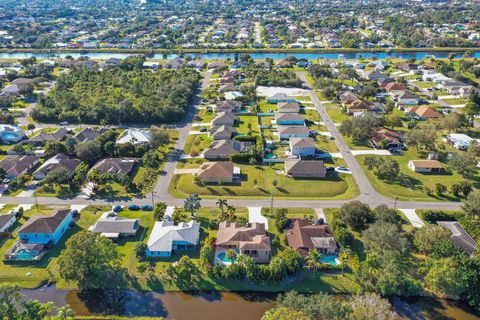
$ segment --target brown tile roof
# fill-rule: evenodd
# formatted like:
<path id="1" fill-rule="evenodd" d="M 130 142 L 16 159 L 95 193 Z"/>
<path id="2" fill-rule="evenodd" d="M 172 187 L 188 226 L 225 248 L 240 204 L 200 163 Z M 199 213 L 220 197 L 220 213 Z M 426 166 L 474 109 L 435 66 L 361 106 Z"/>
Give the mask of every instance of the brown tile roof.
<path id="1" fill-rule="evenodd" d="M 406 109 L 406 112 L 413 113 L 417 114 L 419 117 L 424 118 L 438 118 L 442 117 L 440 113 L 436 112 L 433 108 L 426 106 L 417 106 Z"/>
<path id="2" fill-rule="evenodd" d="M 398 91 L 402 91 L 406 90 L 405 86 L 403 84 L 397 83 L 391 82 L 393 83 L 388 83 L 385 87 L 386 90 L 389 91 L 393 91 L 391 90 Z"/>
<path id="3" fill-rule="evenodd" d="M 20 233 L 53 233 L 64 220 L 70 212 L 70 209 L 65 209 L 61 210 L 58 210 L 53 214 L 49 216 L 39 215 L 32 216 L 18 231 Z"/>
<path id="4" fill-rule="evenodd" d="M 337 246 L 333 237 L 333 234 L 328 225 L 315 225 L 310 223 L 305 219 L 292 219 L 290 226 L 286 232 L 287 241 L 289 246 L 299 251 L 302 255 L 306 255 L 308 251 L 316 248 L 314 238 L 324 238 L 330 246 L 335 247 Z"/>
<path id="5" fill-rule="evenodd" d="M 131 159 L 115 158 L 106 158 L 98 161 L 92 168 L 92 170 L 95 169 L 104 174 L 109 173 L 116 175 L 125 175 L 130 173 L 133 168 L 135 164 L 135 160 Z"/>
<path id="6" fill-rule="evenodd" d="M 204 179 L 230 179 L 233 177 L 234 165 L 232 162 L 204 162 L 200 167 L 199 172 L 197 177 Z"/>
<path id="7" fill-rule="evenodd" d="M 216 244 L 219 245 L 226 244 L 230 242 L 237 242 L 241 249 L 256 250 L 263 250 L 267 251 L 271 249 L 270 240 L 265 231 L 265 225 L 262 223 L 253 223 L 249 226 L 242 226 L 238 223 L 231 223 L 224 221 L 220 223 L 217 235 Z"/>
<path id="8" fill-rule="evenodd" d="M 383 128 L 377 128 L 373 130 L 372 136 L 372 140 L 373 140 L 377 143 L 385 139 L 395 143 L 400 143 L 402 139 L 402 135 L 399 133 L 395 131 L 385 128 L 381 127 Z"/>

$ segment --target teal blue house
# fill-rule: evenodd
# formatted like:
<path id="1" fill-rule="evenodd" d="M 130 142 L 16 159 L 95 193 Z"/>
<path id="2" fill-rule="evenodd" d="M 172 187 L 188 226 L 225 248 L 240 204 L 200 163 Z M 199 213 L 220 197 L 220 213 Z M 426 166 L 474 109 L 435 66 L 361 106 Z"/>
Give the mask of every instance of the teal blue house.
<path id="1" fill-rule="evenodd" d="M 296 113 L 279 113 L 275 114 L 275 121 L 277 125 L 299 125 L 303 126 L 305 124 L 305 120 L 303 115 Z"/>
<path id="2" fill-rule="evenodd" d="M 40 215 L 31 217 L 26 224 L 25 223 L 19 231 L 20 240 L 30 244 L 57 244 L 73 222 L 73 210 L 65 209 L 67 210 L 58 210 L 52 215 L 48 216 Z"/>

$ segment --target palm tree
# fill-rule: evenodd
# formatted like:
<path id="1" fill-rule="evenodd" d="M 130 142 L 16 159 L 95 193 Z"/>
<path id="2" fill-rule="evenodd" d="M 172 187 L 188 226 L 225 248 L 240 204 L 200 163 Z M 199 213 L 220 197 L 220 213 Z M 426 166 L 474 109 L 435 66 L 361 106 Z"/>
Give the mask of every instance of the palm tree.
<path id="1" fill-rule="evenodd" d="M 46 317 L 48 319 L 50 319 L 51 314 L 53 309 L 54 309 L 54 305 L 53 302 L 50 301 L 48 302 L 40 305 L 39 315 L 42 319 Z"/>
<path id="2" fill-rule="evenodd" d="M 228 208 L 228 204 L 226 199 L 219 199 L 216 203 L 216 204 L 221 211 L 223 215 L 224 212 L 224 207 L 227 206 Z"/>
<path id="3" fill-rule="evenodd" d="M 201 202 L 200 204 L 201 199 L 198 195 L 194 194 L 188 195 L 184 202 L 184 210 L 190 213 L 192 217 L 194 217 L 194 213 L 199 209 L 201 208 Z"/>
<path id="4" fill-rule="evenodd" d="M 72 310 L 68 304 L 65 305 L 57 309 L 57 318 L 59 318 L 61 320 L 65 320 L 69 318 L 73 318 L 75 317 L 75 313 L 73 309 Z"/>
<path id="5" fill-rule="evenodd" d="M 344 249 L 340 251 L 339 255 L 339 259 L 341 263 L 342 273 L 343 275 L 344 271 L 344 267 L 349 263 L 350 259 L 350 254 L 349 250 L 346 250 Z"/>
<path id="6" fill-rule="evenodd" d="M 226 252 L 226 256 L 225 254 L 226 259 L 232 261 L 232 263 L 236 262 L 237 256 L 237 252 L 235 251 L 236 250 L 230 249 Z"/>
<path id="7" fill-rule="evenodd" d="M 314 275 L 317 269 L 321 266 L 321 262 L 320 264 L 319 260 L 321 256 L 320 252 L 316 249 L 310 251 L 309 252 L 305 259 L 306 260 L 307 268 L 308 268 L 314 271 Z"/>

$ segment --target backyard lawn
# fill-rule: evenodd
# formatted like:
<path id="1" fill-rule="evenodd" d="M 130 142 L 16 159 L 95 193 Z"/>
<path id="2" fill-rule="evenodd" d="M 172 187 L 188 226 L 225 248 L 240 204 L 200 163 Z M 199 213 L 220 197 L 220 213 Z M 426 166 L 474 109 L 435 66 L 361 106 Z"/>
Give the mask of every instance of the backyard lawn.
<path id="1" fill-rule="evenodd" d="M 190 194 L 198 194 L 205 197 L 214 198 L 221 196 L 250 198 L 269 197 L 271 192 L 275 197 L 286 198 L 310 198 L 314 197 L 320 199 L 350 199 L 354 197 L 359 193 L 352 175 L 339 175 L 335 173 L 331 173 L 324 179 L 292 179 L 287 177 L 283 174 L 284 166 L 282 163 L 270 166 L 264 165 L 253 166 L 249 165 L 238 165 L 241 169 L 242 173 L 241 178 L 241 185 L 225 185 L 221 186 L 215 185 L 199 186 L 193 182 L 193 176 L 189 174 L 177 175 L 173 177 L 170 187 L 170 193 L 175 196 L 183 198 Z M 272 184 L 275 179 L 279 183 L 275 188 Z"/>
<path id="2" fill-rule="evenodd" d="M 255 135 L 259 135 L 260 131 L 258 124 L 258 117 L 255 115 L 241 115 L 243 116 L 239 116 L 239 124 L 237 128 L 236 129 L 239 134 Z"/>
<path id="3" fill-rule="evenodd" d="M 418 173 L 411 171 L 408 167 L 408 161 L 421 159 L 414 148 L 406 151 L 404 155 L 400 156 L 395 156 L 394 159 L 398 161 L 400 165 L 400 181 L 390 182 L 378 179 L 364 164 L 365 155 L 357 156 L 357 159 L 365 172 L 369 180 L 377 191 L 380 193 L 393 198 L 397 196 L 400 201 L 459 201 L 460 199 L 450 194 L 440 197 L 433 194 L 428 196 L 424 188 L 428 188 L 434 192 L 436 182 L 445 185 L 449 191 L 451 186 L 464 180 L 458 173 L 449 173 L 444 170 L 439 174 L 431 173 Z"/>

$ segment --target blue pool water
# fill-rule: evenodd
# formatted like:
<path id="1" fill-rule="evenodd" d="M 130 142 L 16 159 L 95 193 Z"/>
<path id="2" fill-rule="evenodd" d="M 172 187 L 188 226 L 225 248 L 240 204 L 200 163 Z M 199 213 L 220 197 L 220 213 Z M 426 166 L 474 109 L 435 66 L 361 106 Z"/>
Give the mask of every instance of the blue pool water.
<path id="1" fill-rule="evenodd" d="M 222 253 L 219 253 L 217 257 L 218 257 L 218 259 L 222 261 L 227 263 L 231 263 L 235 261 L 236 260 L 231 260 L 227 259 L 226 254 L 225 252 L 220 252 Z"/>
<path id="2" fill-rule="evenodd" d="M 271 154 L 266 154 L 265 158 L 270 159 L 275 159 L 276 157 L 276 155 L 269 153 Z"/>
<path id="3" fill-rule="evenodd" d="M 327 264 L 334 265 L 332 266 L 337 266 L 339 264 L 336 255 L 325 255 L 327 256 L 323 256 L 320 258 L 320 262 Z"/>

